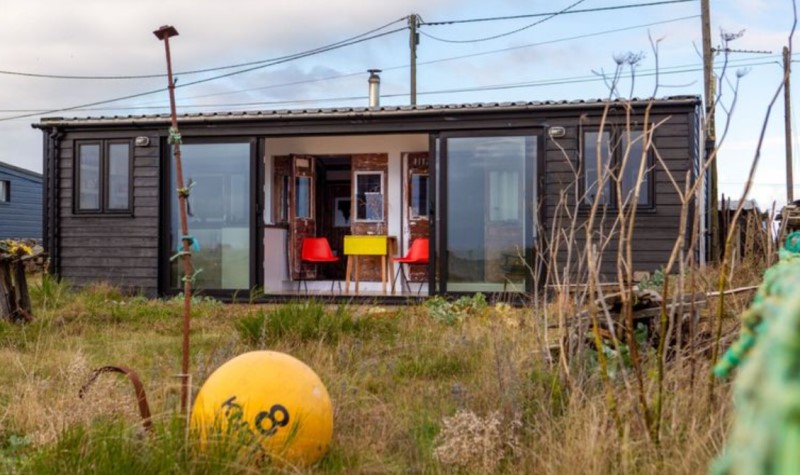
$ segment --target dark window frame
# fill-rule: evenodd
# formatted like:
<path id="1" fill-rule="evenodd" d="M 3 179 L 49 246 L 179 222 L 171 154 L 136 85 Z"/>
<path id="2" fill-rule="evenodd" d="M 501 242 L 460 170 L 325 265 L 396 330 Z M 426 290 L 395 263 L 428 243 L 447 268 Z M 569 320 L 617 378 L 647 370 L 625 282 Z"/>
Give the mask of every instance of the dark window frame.
<path id="1" fill-rule="evenodd" d="M 10 204 L 11 200 L 11 180 L 6 179 L 2 179 L 0 182 L 3 186 L 0 190 L 0 205 Z"/>
<path id="2" fill-rule="evenodd" d="M 408 195 L 408 211 L 410 220 L 426 220 L 430 218 L 429 199 L 428 194 L 430 187 L 429 183 L 430 181 L 430 173 L 414 172 L 410 172 L 408 187 L 409 190 Z M 414 188 L 414 177 L 425 178 L 425 185 L 419 189 L 425 189 L 425 197 L 419 204 L 420 210 L 423 212 L 416 214 L 414 212 L 414 198 L 413 194 Z"/>
<path id="3" fill-rule="evenodd" d="M 581 207 L 584 211 L 591 208 L 594 200 L 588 200 L 586 195 L 587 189 L 587 173 L 585 148 L 587 133 L 601 133 L 601 126 L 582 126 L 580 130 L 579 141 L 580 186 L 579 187 Z M 602 132 L 609 134 L 611 168 L 616 172 L 619 168 L 625 152 L 623 142 L 628 134 L 628 128 L 624 124 L 620 125 L 608 125 L 602 128 Z M 647 203 L 637 205 L 637 210 L 644 211 L 654 211 L 656 207 L 656 169 L 654 165 L 654 154 L 651 146 L 646 155 L 648 175 L 646 187 L 640 196 L 647 196 Z M 618 209 L 618 202 L 617 191 L 612 178 L 608 176 L 608 195 L 605 199 L 605 203 L 599 203 L 609 209 Z M 631 134 L 640 133 L 645 134 L 645 128 L 636 124 L 629 129 Z M 651 127 L 648 132 L 655 133 Z M 595 156 L 590 158 L 594 160 Z"/>
<path id="4" fill-rule="evenodd" d="M 73 187 L 73 213 L 77 215 L 100 215 L 123 216 L 133 216 L 133 189 L 134 179 L 133 175 L 134 149 L 133 139 L 103 139 L 101 140 L 84 140 L 76 141 L 73 153 L 73 168 L 74 172 Z M 110 171 L 110 149 L 111 145 L 128 145 L 128 195 L 127 208 L 113 208 L 109 207 Z M 80 208 L 81 177 L 80 162 L 81 157 L 80 148 L 87 145 L 97 145 L 99 149 L 99 196 L 97 208 Z"/>

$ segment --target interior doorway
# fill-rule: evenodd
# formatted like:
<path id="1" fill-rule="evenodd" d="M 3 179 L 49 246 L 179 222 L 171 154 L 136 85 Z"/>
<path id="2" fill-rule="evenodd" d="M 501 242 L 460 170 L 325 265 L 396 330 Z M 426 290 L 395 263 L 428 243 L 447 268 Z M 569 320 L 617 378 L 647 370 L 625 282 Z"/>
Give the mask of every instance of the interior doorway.
<path id="1" fill-rule="evenodd" d="M 317 199 L 316 207 L 317 236 L 327 238 L 334 255 L 341 257 L 338 263 L 318 267 L 318 278 L 325 280 L 343 280 L 345 276 L 346 262 L 343 253 L 344 236 L 351 234 L 352 192 L 352 158 L 348 156 L 315 156 L 317 185 L 316 195 Z"/>

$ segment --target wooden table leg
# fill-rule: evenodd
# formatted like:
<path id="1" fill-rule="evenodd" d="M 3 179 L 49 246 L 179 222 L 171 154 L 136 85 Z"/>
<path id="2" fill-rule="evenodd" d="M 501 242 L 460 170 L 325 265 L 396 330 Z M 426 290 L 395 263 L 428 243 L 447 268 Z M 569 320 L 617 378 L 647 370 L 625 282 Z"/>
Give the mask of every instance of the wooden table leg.
<path id="1" fill-rule="evenodd" d="M 387 285 L 386 277 L 387 266 L 387 256 L 382 254 L 381 259 L 381 266 L 382 288 L 382 293 L 386 295 Z"/>
<path id="2" fill-rule="evenodd" d="M 345 286 L 345 293 L 349 293 L 350 282 L 351 278 L 352 260 L 352 256 L 348 254 L 347 259 L 346 267 Z"/>
<path id="3" fill-rule="evenodd" d="M 355 264 L 355 292 L 357 296 L 359 293 L 360 276 L 359 267 L 360 269 L 359 256 L 357 255 L 354 256 Z"/>

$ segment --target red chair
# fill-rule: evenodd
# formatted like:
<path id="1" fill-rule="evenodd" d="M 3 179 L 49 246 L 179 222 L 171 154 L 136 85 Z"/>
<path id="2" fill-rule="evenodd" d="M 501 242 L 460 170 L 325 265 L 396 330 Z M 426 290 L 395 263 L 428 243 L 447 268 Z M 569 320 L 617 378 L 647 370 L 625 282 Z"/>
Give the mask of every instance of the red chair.
<path id="1" fill-rule="evenodd" d="M 401 286 L 404 280 L 410 292 L 411 289 L 408 277 L 407 277 L 403 268 L 403 264 L 410 265 L 428 265 L 429 261 L 429 240 L 426 238 L 417 238 L 412 244 L 406 256 L 398 258 L 393 258 L 393 261 L 400 264 L 393 281 L 393 286 L 396 281 L 398 276 L 402 274 Z M 417 293 L 419 295 L 425 282 L 423 281 L 420 285 L 419 289 Z"/>
<path id="2" fill-rule="evenodd" d="M 323 237 L 317 238 L 304 238 L 301 247 L 301 262 L 314 264 L 335 262 L 339 262 L 339 257 L 334 256 L 327 239 Z M 303 278 L 304 274 L 301 268 L 300 277 L 298 281 L 298 292 L 300 289 L 300 282 L 304 284 L 306 292 L 308 294 L 307 279 Z M 334 282 L 332 279 L 331 284 L 331 292 L 333 293 Z M 339 289 L 341 293 L 341 282 L 337 281 L 339 284 Z"/>

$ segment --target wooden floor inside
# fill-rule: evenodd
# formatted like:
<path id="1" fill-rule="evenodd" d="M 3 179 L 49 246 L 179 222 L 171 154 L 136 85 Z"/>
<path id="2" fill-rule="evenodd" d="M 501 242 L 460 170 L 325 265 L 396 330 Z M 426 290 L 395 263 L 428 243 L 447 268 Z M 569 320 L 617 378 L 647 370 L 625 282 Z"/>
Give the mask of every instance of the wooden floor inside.
<path id="1" fill-rule="evenodd" d="M 316 281 L 307 281 L 308 288 L 301 282 L 298 290 L 297 282 L 287 283 L 282 289 L 265 289 L 265 300 L 293 300 L 305 298 L 312 298 L 325 300 L 346 301 L 390 301 L 400 303 L 414 302 L 428 297 L 427 283 L 423 283 L 420 291 L 420 282 L 412 282 L 410 288 L 397 284 L 394 293 L 391 288 L 388 284 L 386 291 L 382 291 L 378 282 L 361 283 L 358 293 L 355 289 L 355 284 L 351 281 L 349 291 L 345 291 L 346 286 L 344 281 L 333 281 L 333 292 L 331 288 L 331 281 Z"/>

